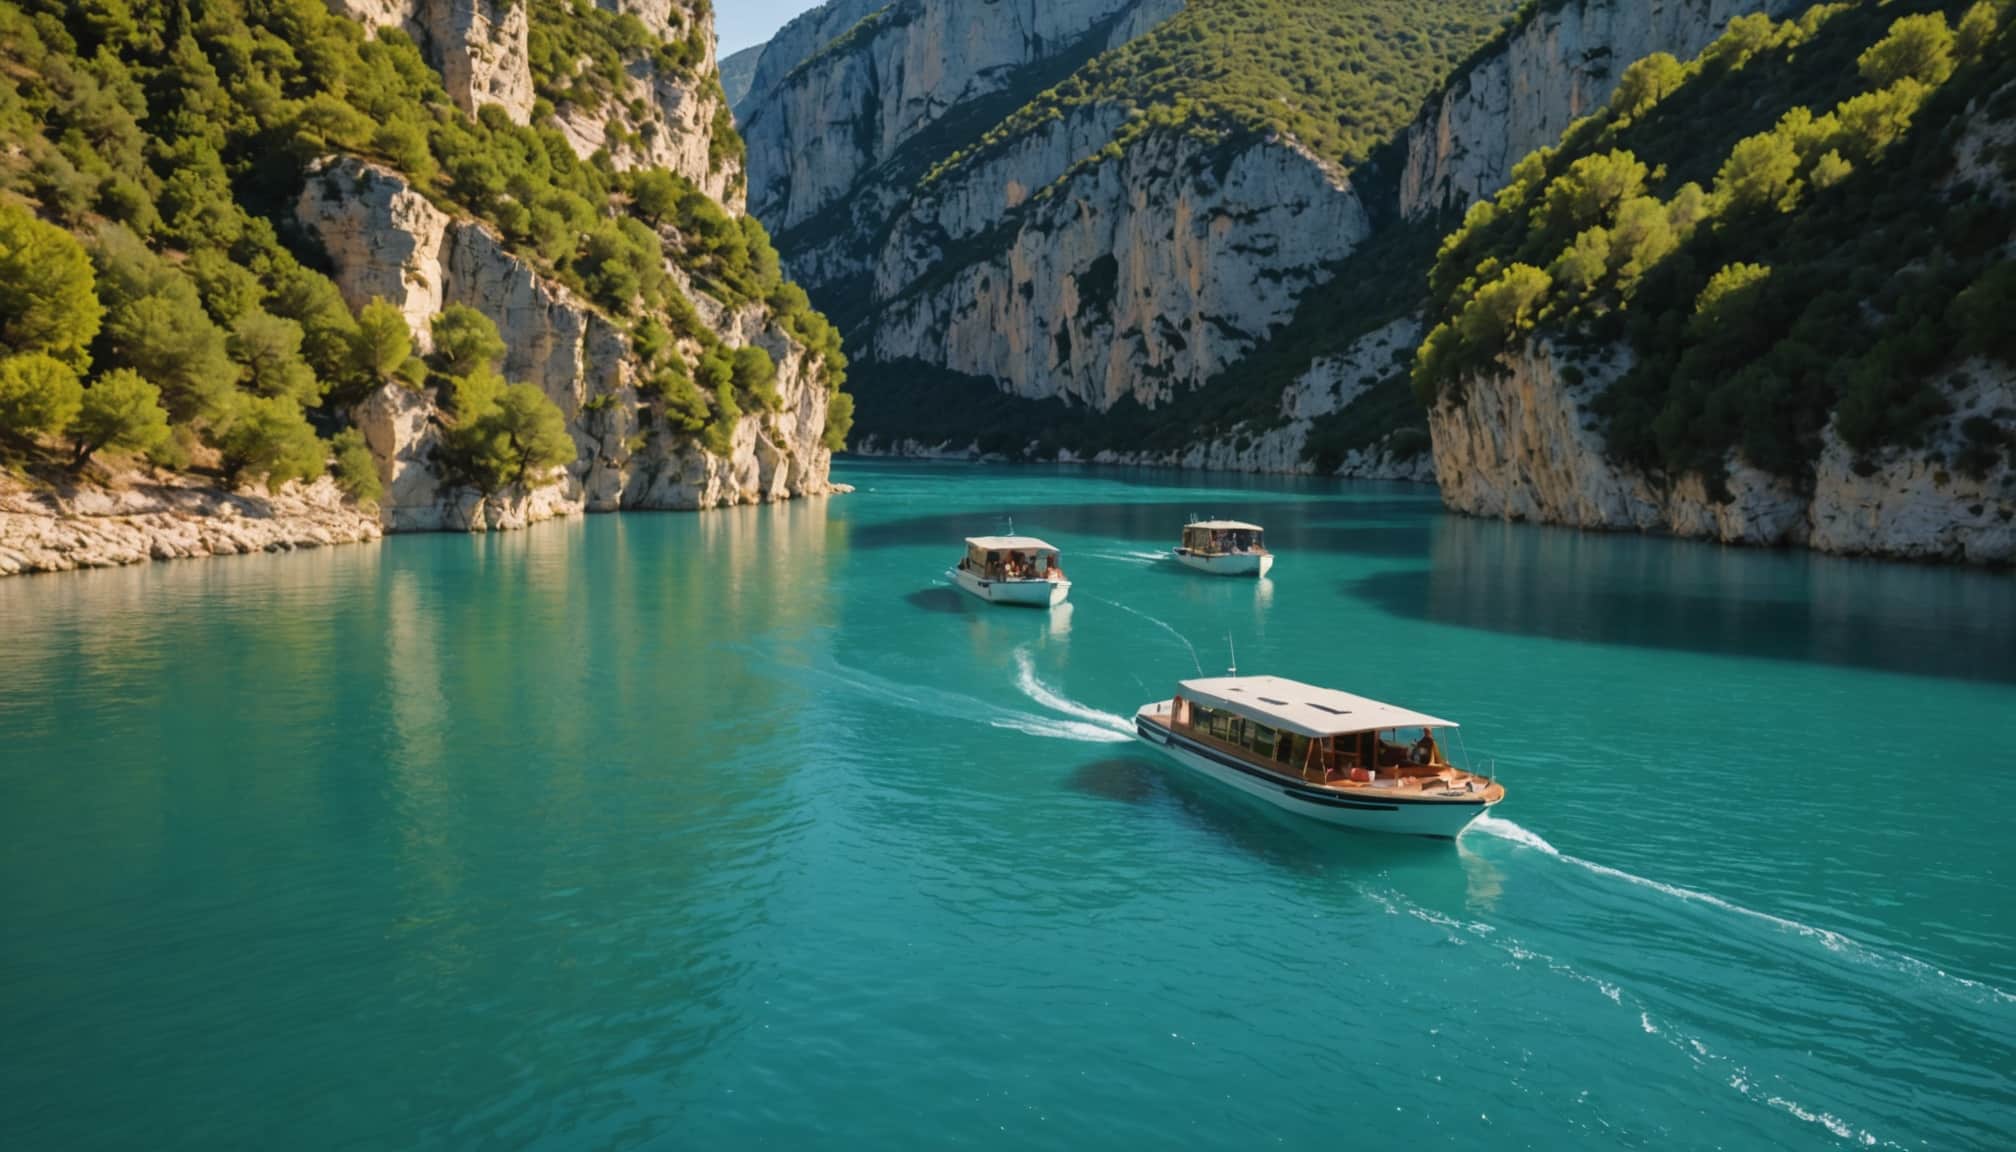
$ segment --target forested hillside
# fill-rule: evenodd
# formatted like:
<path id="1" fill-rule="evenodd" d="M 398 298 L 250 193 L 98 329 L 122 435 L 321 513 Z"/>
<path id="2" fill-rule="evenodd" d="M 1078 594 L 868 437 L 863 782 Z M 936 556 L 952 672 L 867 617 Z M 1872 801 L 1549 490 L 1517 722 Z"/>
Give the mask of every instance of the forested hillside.
<path id="1" fill-rule="evenodd" d="M 2011 316 L 2016 310 L 2016 69 L 2006 3 L 1892 3 L 1819 5 L 1795 19 L 1741 18 L 1693 62 L 1656 54 L 1630 65 L 1609 104 L 1518 165 L 1512 181 L 1444 241 L 1430 278 L 1432 325 L 1412 374 L 1421 402 L 1434 407 L 1438 470 L 1456 506 L 1608 526 L 1662 526 L 1744 539 L 1801 539 L 1818 532 L 1846 549 L 1999 556 L 2009 542 L 2016 427 Z M 1581 417 L 1544 469 L 1520 462 L 1515 434 L 1488 450 L 1478 437 L 1521 416 L 1507 389 Z M 1873 507 L 1856 531 L 1821 524 L 1841 489 L 1886 473 L 1930 478 L 1909 509 Z M 1932 536 L 1898 543 L 1889 536 L 1914 514 Z M 1608 464 L 1577 464 L 1591 450 Z"/>
<path id="2" fill-rule="evenodd" d="M 315 478 L 331 467 L 355 499 L 372 500 L 396 465 L 358 430 L 357 406 L 388 386 L 416 398 L 429 441 L 421 460 L 446 485 L 488 494 L 533 488 L 562 464 L 589 472 L 612 407 L 628 408 L 625 456 L 732 455 L 742 415 L 774 424 L 780 354 L 805 348 L 828 441 L 839 444 L 848 422 L 837 336 L 783 274 L 761 224 L 738 213 L 742 150 L 715 76 L 707 2 L 597 7 L 548 0 L 498 7 L 494 24 L 433 0 L 337 12 L 317 0 L 105 0 L 84 4 L 9 0 L 0 6 L 0 456 L 19 469 L 138 459 L 231 483 Z M 401 229 L 419 210 L 472 229 L 551 304 L 612 325 L 623 371 L 538 381 L 522 332 L 472 290 L 458 306 L 417 272 L 432 255 Z M 334 252 L 302 208 L 310 170 L 334 156 L 411 188 L 411 211 L 370 225 L 353 252 Z M 362 285 L 398 284 L 422 295 L 392 300 L 359 298 Z M 754 338 L 773 323 L 787 343 Z"/>
<path id="3" fill-rule="evenodd" d="M 960 7 L 929 0 L 897 0 L 787 63 L 775 55 L 804 38 L 796 26 L 766 51 L 758 88 L 741 114 L 750 139 L 751 207 L 775 228 L 788 265 L 848 331 L 868 442 L 974 443 L 1011 454 L 1182 446 L 1246 414 L 1274 414 L 1284 388 L 1311 366 L 1282 356 L 1251 358 L 1391 215 L 1400 157 L 1376 163 L 1428 94 L 1512 12 L 1510 0 L 1331 0 L 1292 4 L 1271 0 L 1079 0 L 1043 9 L 1041 27 L 1015 25 L 1010 7 Z M 919 75 L 911 62 L 948 53 L 972 66 Z"/>

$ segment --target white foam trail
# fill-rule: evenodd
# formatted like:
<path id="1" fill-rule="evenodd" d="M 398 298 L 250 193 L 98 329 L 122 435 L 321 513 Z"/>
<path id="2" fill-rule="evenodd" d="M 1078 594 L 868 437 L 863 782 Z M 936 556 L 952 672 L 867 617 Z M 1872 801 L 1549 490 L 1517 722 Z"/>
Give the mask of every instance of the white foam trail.
<path id="1" fill-rule="evenodd" d="M 1024 694 L 1037 703 L 1053 711 L 1075 717 L 1124 740 L 1133 738 L 1136 730 L 1133 723 L 1121 716 L 1093 708 L 1060 695 L 1042 682 L 1035 673 L 1033 657 L 1027 645 L 1016 648 L 1014 653 L 1018 666 L 1017 685 Z"/>
<path id="2" fill-rule="evenodd" d="M 1201 660 L 1195 648 L 1182 633 L 1166 622 L 1121 603 L 1094 596 L 1084 597 L 1115 607 L 1152 623 L 1170 634 L 1180 641 L 1192 657 L 1199 675 L 1203 675 Z"/>
<path id="3" fill-rule="evenodd" d="M 1093 743 L 1115 743 L 1133 740 L 1134 729 L 1121 718 L 1085 708 L 1097 722 L 1057 719 L 1000 707 L 970 696 L 933 687 L 898 683 L 865 671 L 836 664 L 830 669 L 805 669 L 845 690 L 870 695 L 880 702 L 898 704 L 920 713 L 944 718 L 980 722 L 1043 737 Z"/>
<path id="4" fill-rule="evenodd" d="M 1817 941 L 1826 949 L 1858 961 L 1916 975 L 1940 978 L 2000 1002 L 2016 1004 L 2016 995 L 1984 983 L 1953 974 L 1909 955 L 1886 953 L 1837 932 L 1746 907 L 1705 892 L 1661 882 L 1561 852 L 1542 837 L 1516 823 L 1486 813 L 1470 825 L 1481 832 L 1538 851 L 1591 872 L 1662 893 L 1684 902 L 1699 904 L 1770 925 L 1775 928 Z"/>
<path id="5" fill-rule="evenodd" d="M 994 727 L 1013 730 L 1036 736 L 1092 743 L 1119 743 L 1129 741 L 1133 738 L 1131 734 L 1118 733 L 1101 726 L 1073 721 L 1048 720 L 1043 718 L 1011 713 L 990 719 L 989 724 Z"/>

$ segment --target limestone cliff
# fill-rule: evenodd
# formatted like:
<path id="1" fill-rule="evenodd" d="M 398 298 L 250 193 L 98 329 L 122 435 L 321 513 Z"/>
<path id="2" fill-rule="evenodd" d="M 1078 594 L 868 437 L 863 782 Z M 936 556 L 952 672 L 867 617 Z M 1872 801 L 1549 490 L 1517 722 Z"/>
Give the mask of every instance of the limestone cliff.
<path id="1" fill-rule="evenodd" d="M 495 322 L 507 345 L 504 375 L 538 385 L 561 410 L 578 450 L 577 462 L 547 485 L 497 500 L 441 487 L 430 458 L 443 418 L 431 397 L 390 385 L 368 398 L 354 415 L 380 464 L 386 527 L 397 531 L 510 527 L 554 515 L 625 508 L 700 508 L 825 493 L 830 454 L 821 441 L 829 402 L 823 371 L 760 305 L 727 310 L 698 292 L 690 295 L 702 318 L 726 345 L 760 344 L 778 366 L 779 411 L 743 418 L 728 456 L 712 455 L 693 437 L 669 433 L 661 400 L 639 392 L 639 367 L 627 331 L 564 286 L 546 279 L 480 222 L 449 217 L 389 170 L 351 158 L 331 158 L 313 167 L 296 215 L 329 252 L 337 284 L 354 308 L 377 296 L 401 308 L 423 348 L 430 318 L 450 304 L 473 306 Z"/>
<path id="2" fill-rule="evenodd" d="M 1541 338 L 1506 358 L 1504 370 L 1467 379 L 1457 395 L 1445 398 L 1430 414 L 1435 468 L 1447 506 L 1471 514 L 1602 529 L 1657 531 L 1740 544 L 1805 546 L 1836 553 L 2004 564 L 2016 561 L 2016 477 L 2004 458 L 1980 476 L 1967 476 L 1950 462 L 1964 440 L 1960 428 L 1970 416 L 2004 417 L 2016 409 L 2016 372 L 1978 359 L 1952 365 L 1942 383 L 1950 408 L 1921 449 L 1892 448 L 1862 467 L 1830 426 L 1809 489 L 1766 474 L 1732 455 L 1727 467 L 1725 499 L 1715 499 L 1701 476 L 1654 477 L 1609 459 L 1590 403 L 1630 367 L 1629 351 L 1619 346 L 1574 356 L 1572 373 L 1562 349 Z"/>
<path id="3" fill-rule="evenodd" d="M 748 145 L 753 209 L 775 232 L 793 230 L 854 191 L 864 178 L 933 126 L 991 96 L 1020 92 L 995 118 L 1032 96 L 1030 66 L 1084 48 L 1103 47 L 1110 22 L 1142 0 L 1004 0 L 986 5 L 946 0 L 898 0 L 877 4 L 838 0 L 786 27 L 760 61 L 743 130 Z M 1100 32 L 1096 46 L 1085 42 Z"/>
<path id="4" fill-rule="evenodd" d="M 1711 42 L 1733 18 L 1755 12 L 1779 15 L 1805 7 L 1811 0 L 1568 0 L 1536 6 L 1526 19 L 1451 82 L 1406 132 L 1406 165 L 1400 188 L 1400 211 L 1411 219 L 1443 209 L 1463 210 L 1471 202 L 1491 196 L 1508 178 L 1512 166 L 1534 149 L 1554 144 L 1571 123 L 1606 102 L 1628 64 L 1660 50 L 1687 59 Z"/>
<path id="5" fill-rule="evenodd" d="M 1146 137 L 1114 159 L 1077 169 L 1046 195 L 1001 211 L 1020 183 L 979 173 L 911 205 L 883 259 L 875 294 L 888 302 L 875 325 L 872 347 L 876 360 L 918 360 L 997 381 L 1019 396 L 1059 396 L 1103 411 L 1126 396 L 1152 407 L 1195 388 L 1248 354 L 1269 329 L 1289 318 L 1301 291 L 1327 277 L 1326 265 L 1349 253 L 1370 227 L 1350 182 L 1289 141 L 1256 139 L 1236 148 L 1217 148 L 1173 132 Z M 1017 168 L 1044 187 L 1047 166 L 1076 150 L 1051 138 L 1075 134 L 1068 121 L 984 169 Z M 985 255 L 961 267 L 949 250 L 974 238 L 1000 212 Z"/>
<path id="6" fill-rule="evenodd" d="M 626 55 L 620 89 L 592 102 L 542 90 L 555 106 L 554 119 L 575 152 L 585 159 L 605 150 L 617 170 L 659 166 L 685 177 L 734 213 L 743 210 L 747 184 L 740 155 L 718 136 L 726 132 L 727 96 L 718 80 L 712 5 L 702 0 L 608 0 L 602 6 L 637 18 L 653 38 L 698 46 L 698 58 L 674 67 L 652 52 L 634 51 Z"/>
<path id="7" fill-rule="evenodd" d="M 327 0 L 331 9 L 370 28 L 402 28 L 420 45 L 443 78 L 448 93 L 465 112 L 472 113 L 489 103 L 502 107 L 515 123 L 528 122 L 535 99 L 528 47 L 529 22 L 527 0 Z"/>

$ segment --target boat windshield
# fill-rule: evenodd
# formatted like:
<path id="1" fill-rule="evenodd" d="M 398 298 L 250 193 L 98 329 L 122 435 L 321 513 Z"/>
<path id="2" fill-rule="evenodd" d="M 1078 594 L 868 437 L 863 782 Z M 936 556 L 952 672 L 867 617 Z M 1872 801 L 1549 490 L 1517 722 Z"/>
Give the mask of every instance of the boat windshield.
<path id="1" fill-rule="evenodd" d="M 1262 530 L 1243 528 L 1235 529 L 1201 525 L 1187 526 L 1184 533 L 1184 546 L 1194 552 L 1212 555 L 1259 552 L 1264 551 Z"/>
<path id="2" fill-rule="evenodd" d="M 1055 552 L 1036 549 L 969 549 L 965 567 L 984 579 L 1001 581 L 1062 579 L 1062 570 Z"/>
<path id="3" fill-rule="evenodd" d="M 1253 761 L 1275 765 L 1306 778 L 1326 780 L 1391 778 L 1446 772 L 1453 767 L 1435 728 L 1387 729 L 1314 738 L 1283 730 L 1223 708 L 1213 708 L 1180 696 L 1175 701 L 1172 718 L 1175 728 L 1242 751 Z"/>

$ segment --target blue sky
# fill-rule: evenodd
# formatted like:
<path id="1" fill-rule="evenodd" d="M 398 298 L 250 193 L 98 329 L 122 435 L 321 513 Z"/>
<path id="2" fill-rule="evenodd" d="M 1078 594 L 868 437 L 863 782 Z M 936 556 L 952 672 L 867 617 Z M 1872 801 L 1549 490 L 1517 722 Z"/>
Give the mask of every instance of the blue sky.
<path id="1" fill-rule="evenodd" d="M 724 57 L 749 46 L 768 40 L 784 23 L 801 12 L 817 6 L 820 0 L 716 0 L 714 5 L 719 43 L 719 54 Z"/>

